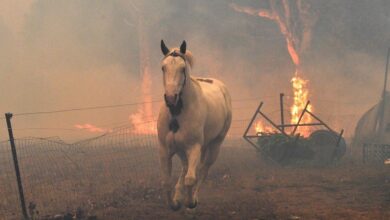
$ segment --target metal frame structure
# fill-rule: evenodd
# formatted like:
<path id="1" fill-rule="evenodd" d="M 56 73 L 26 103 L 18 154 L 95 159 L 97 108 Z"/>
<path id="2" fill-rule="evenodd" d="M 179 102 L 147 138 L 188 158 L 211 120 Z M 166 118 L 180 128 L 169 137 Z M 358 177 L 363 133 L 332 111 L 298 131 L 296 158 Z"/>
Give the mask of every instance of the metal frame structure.
<path id="1" fill-rule="evenodd" d="M 336 144 L 335 153 L 342 138 L 344 132 L 343 128 L 339 133 L 334 130 L 317 116 L 313 113 L 308 110 L 308 108 L 310 101 L 306 103 L 305 107 L 301 113 L 298 122 L 295 124 L 284 124 L 284 106 L 283 99 L 284 95 L 282 92 L 280 95 L 280 104 L 281 120 L 281 124 L 277 124 L 269 118 L 266 114 L 261 111 L 261 109 L 264 103 L 260 101 L 260 103 L 252 117 L 250 122 L 247 127 L 242 137 L 249 143 L 257 150 L 260 150 L 260 146 L 259 146 L 251 139 L 260 138 L 262 136 L 257 134 L 255 135 L 248 135 L 249 131 L 258 115 L 260 115 L 278 131 L 282 134 L 289 138 L 299 138 L 300 135 L 295 135 L 296 131 L 297 131 L 298 127 L 315 126 L 323 126 L 329 131 L 338 135 L 337 146 Z M 300 123 L 302 119 L 305 114 L 308 114 L 318 122 L 312 123 Z M 290 134 L 286 133 L 285 128 L 294 127 L 292 132 Z"/>

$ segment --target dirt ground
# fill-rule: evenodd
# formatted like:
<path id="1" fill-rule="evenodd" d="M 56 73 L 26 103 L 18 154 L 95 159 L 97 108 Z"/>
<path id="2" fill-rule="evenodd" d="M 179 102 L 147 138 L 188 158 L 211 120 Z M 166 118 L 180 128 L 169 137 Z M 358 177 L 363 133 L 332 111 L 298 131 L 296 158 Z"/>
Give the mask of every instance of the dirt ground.
<path id="1" fill-rule="evenodd" d="M 200 195 L 198 207 L 193 210 L 182 209 L 176 212 L 170 210 L 165 203 L 159 185 L 144 187 L 133 187 L 129 184 L 116 190 L 95 206 L 94 213 L 100 219 L 379 219 L 390 219 L 390 166 L 380 165 L 364 165 L 358 159 L 344 158 L 341 162 L 327 167 L 299 166 L 277 166 L 261 161 L 253 149 L 223 149 L 222 155 L 212 169 L 208 178 L 204 184 Z"/>

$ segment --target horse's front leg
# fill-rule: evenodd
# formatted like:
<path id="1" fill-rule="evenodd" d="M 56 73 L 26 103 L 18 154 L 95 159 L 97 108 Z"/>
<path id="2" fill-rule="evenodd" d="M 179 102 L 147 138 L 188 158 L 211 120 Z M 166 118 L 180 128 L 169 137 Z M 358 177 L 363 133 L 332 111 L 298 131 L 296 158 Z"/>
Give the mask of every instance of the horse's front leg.
<path id="1" fill-rule="evenodd" d="M 180 209 L 180 204 L 178 204 L 172 200 L 172 195 L 171 197 L 172 191 L 171 182 L 172 162 L 172 155 L 168 150 L 163 147 L 160 147 L 159 153 L 161 170 L 162 186 L 166 195 L 166 198 L 169 205 L 172 209 L 176 211 L 176 210 Z"/>
<path id="2" fill-rule="evenodd" d="M 187 154 L 188 162 L 188 168 L 187 173 L 184 180 L 184 184 L 186 189 L 186 198 L 185 205 L 189 208 L 195 208 L 198 202 L 194 199 L 193 194 L 193 189 L 196 184 L 198 180 L 197 177 L 197 173 L 199 168 L 201 157 L 201 145 L 199 144 L 194 144 L 193 146 L 189 147 L 186 153 Z"/>
<path id="3" fill-rule="evenodd" d="M 180 173 L 180 175 L 175 187 L 175 193 L 173 198 L 174 202 L 179 203 L 177 204 L 182 204 L 184 200 L 185 196 L 185 191 L 184 180 L 187 173 L 188 168 L 188 164 L 186 155 L 183 153 L 178 153 L 178 155 L 180 158 L 182 165 L 182 169 Z"/>

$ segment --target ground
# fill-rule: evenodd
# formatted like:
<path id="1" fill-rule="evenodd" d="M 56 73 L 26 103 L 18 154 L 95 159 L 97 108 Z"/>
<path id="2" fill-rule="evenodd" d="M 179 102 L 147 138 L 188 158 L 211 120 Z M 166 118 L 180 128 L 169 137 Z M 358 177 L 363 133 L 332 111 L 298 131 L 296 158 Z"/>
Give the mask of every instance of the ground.
<path id="1" fill-rule="evenodd" d="M 252 149 L 242 149 L 226 148 L 211 172 L 202 189 L 198 207 L 194 210 L 183 209 L 177 212 L 171 211 L 165 203 L 158 185 L 145 187 L 140 186 L 136 187 L 129 184 L 117 189 L 95 205 L 94 212 L 99 219 L 390 219 L 390 166 L 362 164 L 358 158 L 345 158 L 336 164 L 325 167 L 317 167 L 300 165 L 280 166 L 263 162 Z"/>

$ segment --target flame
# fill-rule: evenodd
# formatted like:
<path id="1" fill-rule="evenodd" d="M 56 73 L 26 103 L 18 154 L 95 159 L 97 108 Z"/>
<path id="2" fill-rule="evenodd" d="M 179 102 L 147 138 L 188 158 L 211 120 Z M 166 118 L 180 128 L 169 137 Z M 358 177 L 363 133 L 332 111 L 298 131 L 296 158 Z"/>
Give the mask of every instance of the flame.
<path id="1" fill-rule="evenodd" d="M 136 113 L 130 115 L 129 118 L 133 128 L 132 132 L 138 134 L 157 134 L 157 125 L 155 121 L 153 121 L 153 106 L 151 93 L 152 89 L 152 82 L 150 66 L 150 60 L 148 40 L 149 37 L 145 28 L 144 20 L 144 16 L 142 13 L 138 13 L 138 24 L 137 24 L 139 51 L 139 61 L 140 59 L 139 68 L 140 66 L 139 72 L 142 83 L 141 86 L 141 94 L 143 103 L 138 109 Z"/>
<path id="2" fill-rule="evenodd" d="M 129 118 L 133 126 L 132 133 L 139 134 L 156 134 L 157 132 L 157 125 L 155 121 L 151 118 L 148 119 L 144 117 L 146 115 L 141 111 L 138 112 L 129 116 Z"/>
<path id="3" fill-rule="evenodd" d="M 308 100 L 309 92 L 307 85 L 309 81 L 302 78 L 296 73 L 294 77 L 292 78 L 291 82 L 292 84 L 294 97 L 293 98 L 293 104 L 290 111 L 291 115 L 291 124 L 297 124 L 299 120 L 301 114 L 305 107 Z M 304 136 L 308 136 L 311 132 L 311 128 L 309 127 L 298 127 L 297 132 Z M 300 122 L 300 124 L 308 123 L 312 122 L 312 118 L 307 114 L 304 114 Z M 307 108 L 307 110 L 311 112 L 313 111 L 313 107 L 309 104 Z"/>
<path id="4" fill-rule="evenodd" d="M 300 115 L 308 100 L 309 92 L 307 85 L 309 81 L 304 79 L 300 76 L 302 68 L 302 55 L 310 46 L 312 34 L 312 28 L 316 23 L 318 16 L 311 9 L 310 4 L 303 0 L 296 0 L 292 1 L 284 0 L 269 0 L 269 8 L 265 9 L 263 8 L 257 9 L 250 7 L 239 6 L 233 3 L 229 6 L 234 10 L 238 12 L 260 17 L 274 21 L 279 27 L 281 33 L 285 38 L 287 50 L 296 69 L 295 74 L 291 81 L 293 86 L 294 100 L 291 109 L 291 123 L 295 124 L 298 122 Z M 298 132 L 305 136 L 310 132 L 310 127 L 299 127 Z M 306 113 L 300 123 L 311 123 L 311 118 Z M 309 105 L 307 110 L 312 111 L 312 106 Z"/>
<path id="5" fill-rule="evenodd" d="M 117 130 L 119 132 L 142 134 L 157 134 L 157 125 L 155 120 L 153 120 L 153 105 L 151 93 L 152 89 L 152 81 L 150 67 L 150 61 L 148 39 L 149 38 L 145 27 L 143 14 L 136 10 L 138 20 L 137 27 L 138 38 L 139 52 L 139 73 L 141 81 L 141 95 L 143 103 L 137 110 L 136 113 L 130 115 L 128 118 L 132 126 L 129 128 Z M 89 124 L 83 125 L 75 125 L 75 127 L 81 129 L 85 129 L 91 132 L 112 132 L 112 129 L 107 129 L 99 128 Z M 132 5 L 133 8 L 137 6 Z"/>
<path id="6" fill-rule="evenodd" d="M 82 130 L 85 130 L 89 132 L 96 133 L 111 133 L 112 131 L 112 129 L 108 129 L 102 128 L 97 127 L 88 123 L 82 125 L 80 124 L 73 125 L 76 126 L 74 127 Z"/>
<path id="7" fill-rule="evenodd" d="M 229 5 L 234 11 L 264 18 L 274 21 L 279 26 L 279 30 L 285 38 L 287 46 L 287 49 L 295 66 L 298 67 L 302 65 L 301 54 L 304 53 L 309 47 L 311 42 L 312 32 L 312 28 L 315 24 L 318 18 L 318 16 L 311 10 L 311 6 L 306 1 L 300 0 L 291 1 L 285 0 L 269 0 L 269 8 L 266 9 L 262 8 L 256 9 L 251 7 L 239 6 L 233 3 Z"/>
<path id="8" fill-rule="evenodd" d="M 256 135 L 260 135 L 259 136 L 263 133 L 273 133 L 274 131 L 274 129 L 272 127 L 264 125 L 261 120 L 259 120 L 255 123 L 255 127 L 254 128 L 256 132 Z"/>
<path id="9" fill-rule="evenodd" d="M 136 113 L 129 115 L 129 119 L 133 127 L 133 133 L 140 134 L 157 134 L 157 125 L 153 119 L 153 105 L 151 93 L 152 87 L 152 83 L 150 71 L 149 66 L 149 59 L 146 48 L 141 48 L 140 57 L 141 55 L 141 68 L 140 72 L 142 81 L 141 88 L 143 103 L 138 109 Z M 146 42 L 142 42 L 141 41 L 142 45 Z"/>

